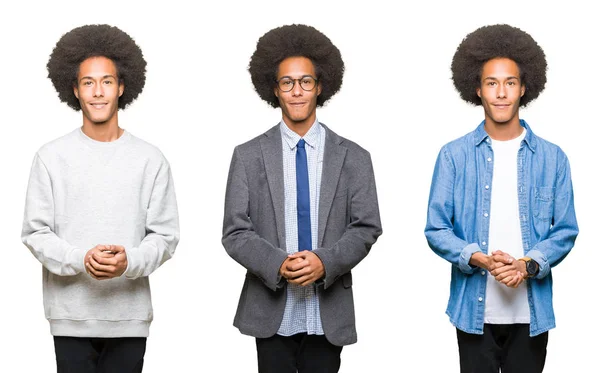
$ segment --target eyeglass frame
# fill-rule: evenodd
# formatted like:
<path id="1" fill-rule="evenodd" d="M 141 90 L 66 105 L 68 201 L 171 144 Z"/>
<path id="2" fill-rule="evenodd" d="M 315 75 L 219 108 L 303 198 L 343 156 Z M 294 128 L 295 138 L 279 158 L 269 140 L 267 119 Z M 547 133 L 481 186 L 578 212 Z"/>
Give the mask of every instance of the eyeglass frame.
<path id="1" fill-rule="evenodd" d="M 277 88 L 283 92 L 291 92 L 294 88 L 297 81 L 300 86 L 302 90 L 308 92 L 312 91 L 318 86 L 319 80 L 313 76 L 311 75 L 304 75 L 298 79 L 294 79 L 289 76 L 285 76 L 275 80 L 277 84 Z M 313 88 L 309 90 L 305 89 L 302 85 L 300 81 L 305 78 L 308 78 L 306 77 L 312 78 L 315 82 L 315 84 Z M 284 79 L 288 79 L 294 82 L 293 83 L 292 88 L 286 91 L 282 89 L 279 85 L 279 82 Z"/>

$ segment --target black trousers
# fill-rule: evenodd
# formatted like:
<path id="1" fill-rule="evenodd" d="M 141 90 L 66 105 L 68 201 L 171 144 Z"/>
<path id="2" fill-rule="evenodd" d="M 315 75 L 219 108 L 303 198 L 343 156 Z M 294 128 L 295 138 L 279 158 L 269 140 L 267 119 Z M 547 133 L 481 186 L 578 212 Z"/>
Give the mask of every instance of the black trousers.
<path id="1" fill-rule="evenodd" d="M 484 324 L 484 335 L 469 334 L 457 329 L 457 334 L 460 358 L 461 373 L 498 373 L 501 369 L 503 373 L 542 373 L 545 363 L 548 332 L 543 333 L 534 337 L 529 337 L 529 324 Z"/>
<path id="2" fill-rule="evenodd" d="M 307 335 L 306 332 L 287 337 L 277 335 L 267 338 L 256 338 L 258 361 L 258 373 L 338 373 L 341 362 L 340 358 L 342 347 L 333 345 L 322 335 Z"/>
<path id="3" fill-rule="evenodd" d="M 59 337 L 55 336 L 54 340 L 57 365 L 57 373 L 138 373 L 142 372 L 143 362 L 146 346 L 146 338 L 93 338 Z"/>

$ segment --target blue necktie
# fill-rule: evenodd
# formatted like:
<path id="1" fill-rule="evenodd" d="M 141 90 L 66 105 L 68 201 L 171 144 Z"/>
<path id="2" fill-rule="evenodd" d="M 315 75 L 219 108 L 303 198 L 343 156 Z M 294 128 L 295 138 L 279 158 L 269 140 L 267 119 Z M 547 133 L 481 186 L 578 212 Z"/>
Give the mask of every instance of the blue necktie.
<path id="1" fill-rule="evenodd" d="M 297 212 L 298 234 L 298 251 L 308 250 L 312 250 L 311 222 L 310 215 L 310 195 L 308 175 L 307 156 L 305 146 L 305 142 L 302 138 L 297 144 L 296 161 L 296 173 L 297 195 Z"/>

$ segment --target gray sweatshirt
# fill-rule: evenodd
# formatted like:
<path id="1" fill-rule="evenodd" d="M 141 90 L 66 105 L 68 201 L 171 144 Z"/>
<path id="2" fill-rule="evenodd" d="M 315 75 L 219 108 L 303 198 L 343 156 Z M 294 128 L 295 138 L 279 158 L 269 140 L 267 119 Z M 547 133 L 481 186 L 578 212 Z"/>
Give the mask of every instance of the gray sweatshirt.
<path id="1" fill-rule="evenodd" d="M 147 337 L 153 316 L 148 276 L 173 255 L 179 239 L 178 213 L 174 187 L 168 162 L 157 148 L 135 137 L 126 131 L 114 142 L 100 142 L 93 140 L 78 129 L 43 146 L 34 157 L 27 193 L 22 234 L 22 241 L 43 265 L 43 290 L 45 314 L 50 323 L 51 333 L 56 336 L 93 337 Z M 128 266 L 122 277 L 100 281 L 92 278 L 84 269 L 84 257 L 87 251 L 99 244 L 122 245 L 126 251 Z"/>

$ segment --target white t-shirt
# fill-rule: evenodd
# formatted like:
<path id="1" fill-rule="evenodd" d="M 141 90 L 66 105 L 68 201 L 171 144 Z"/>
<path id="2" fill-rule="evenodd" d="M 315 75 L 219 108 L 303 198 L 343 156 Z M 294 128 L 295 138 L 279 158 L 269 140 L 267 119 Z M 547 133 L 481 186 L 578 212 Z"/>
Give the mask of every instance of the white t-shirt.
<path id="1" fill-rule="evenodd" d="M 517 167 L 518 150 L 526 133 L 525 128 L 519 137 L 508 141 L 498 141 L 492 139 L 493 159 L 493 176 L 491 190 L 490 224 L 489 243 L 489 254 L 496 250 L 501 250 L 517 259 L 524 256 L 518 206 Z M 496 280 L 488 272 L 486 294 L 484 323 L 501 324 L 530 323 L 530 312 L 528 303 L 526 282 L 521 283 L 518 288 L 510 288 Z"/>

